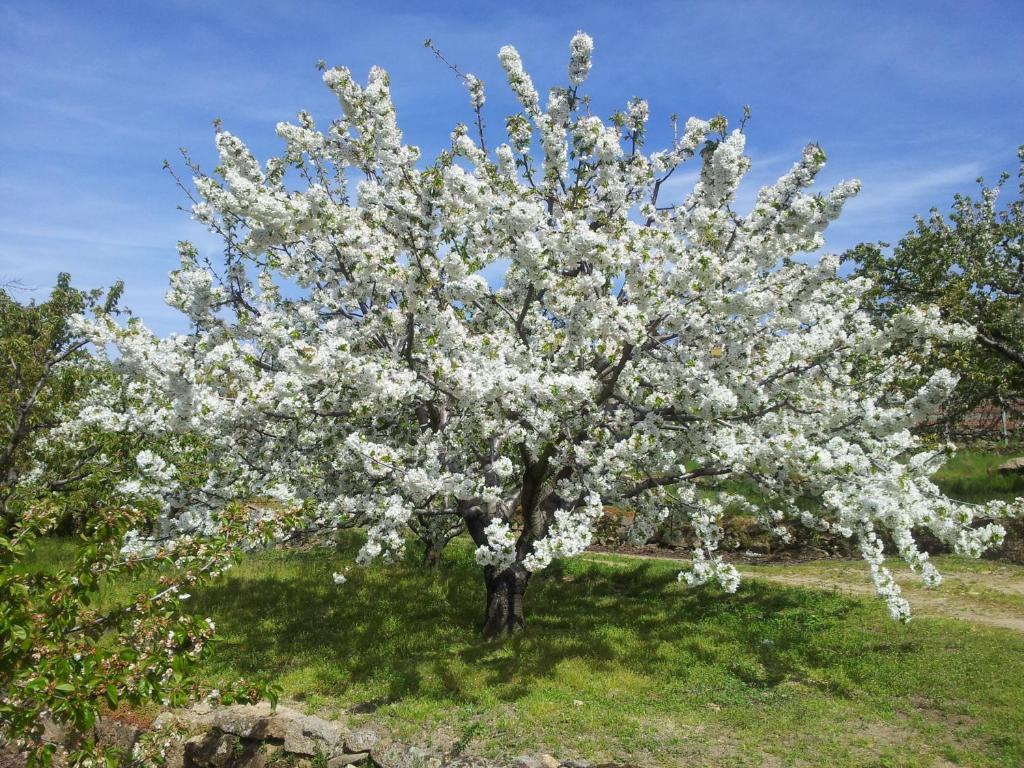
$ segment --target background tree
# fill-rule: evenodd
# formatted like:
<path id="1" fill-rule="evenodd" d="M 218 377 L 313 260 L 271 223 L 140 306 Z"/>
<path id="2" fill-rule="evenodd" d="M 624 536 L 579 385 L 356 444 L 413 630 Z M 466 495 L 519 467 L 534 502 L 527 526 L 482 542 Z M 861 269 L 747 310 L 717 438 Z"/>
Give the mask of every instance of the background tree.
<path id="1" fill-rule="evenodd" d="M 95 309 L 110 317 L 115 311 L 120 285 L 104 296 L 75 290 L 64 273 L 46 302 L 22 305 L 0 289 L 0 743 L 21 745 L 33 764 L 48 764 L 54 748 L 41 742 L 46 718 L 79 732 L 85 740 L 72 756 L 74 763 L 98 752 L 87 735 L 101 708 L 149 702 L 181 704 L 207 691 L 191 675 L 213 632 L 213 622 L 188 615 L 184 608 L 188 590 L 228 566 L 242 541 L 261 534 L 244 508 L 225 508 L 218 521 L 218 535 L 199 541 L 154 542 L 145 555 L 121 550 L 129 530 L 148 530 L 159 511 L 160 486 L 168 480 L 164 454 L 175 456 L 177 493 L 201 481 L 206 466 L 199 445 L 187 437 L 146 429 L 147 420 L 128 416 L 143 403 L 151 425 L 158 414 L 136 384 L 125 382 L 89 353 L 81 328 L 82 313 Z M 47 562 L 47 535 L 68 519 L 75 520 L 79 543 L 74 562 Z M 134 599 L 121 605 L 99 599 L 100 588 L 114 579 L 125 585 L 141 576 Z M 266 691 L 244 681 L 222 693 L 229 699 L 258 697 Z M 108 750 L 110 764 L 130 763 Z"/>
<path id="2" fill-rule="evenodd" d="M 961 379 L 944 408 L 943 428 L 956 430 L 964 416 L 982 404 L 995 404 L 1017 418 L 1024 416 L 1024 146 L 1019 151 L 1020 162 L 1018 197 L 999 209 L 997 201 L 1009 177 L 1006 173 L 993 188 L 982 185 L 977 199 L 957 194 L 948 217 L 933 208 L 928 218 L 918 217 L 915 226 L 889 254 L 886 244 L 862 244 L 844 254 L 844 260 L 855 263 L 854 276 L 870 278 L 872 285 L 866 296 L 865 307 L 883 322 L 912 306 L 937 306 L 944 320 L 975 326 L 977 335 L 966 341 L 940 340 L 921 357 L 921 376 L 900 383 L 909 389 L 920 384 L 920 380 L 941 367 L 953 370 Z M 1001 429 L 998 419 L 989 428 Z"/>
<path id="3" fill-rule="evenodd" d="M 303 532 L 360 524 L 368 531 L 359 562 L 400 553 L 410 526 L 430 516 L 457 517 L 476 545 L 485 585 L 484 635 L 499 638 L 524 627 L 524 597 L 531 574 L 586 549 L 605 504 L 634 509 L 638 538 L 673 514 L 689 522 L 700 541 L 685 580 L 693 586 L 714 580 L 735 591 L 739 575 L 717 552 L 725 506 L 746 504 L 770 527 L 788 519 L 854 539 L 894 617 L 907 618 L 910 611 L 885 565 L 881 531 L 929 586 L 940 576 L 913 542 L 913 528 L 923 526 L 960 552 L 976 555 L 1004 535 L 998 524 L 972 529 L 975 508 L 943 498 L 928 477 L 942 457 L 922 451 L 908 428 L 939 406 L 955 379 L 940 370 L 914 395 L 889 394 L 891 382 L 918 370 L 905 352 L 888 355 L 890 341 L 964 332 L 915 307 L 896 314 L 881 329 L 858 307 L 866 281 L 838 279 L 833 256 L 811 265 L 792 257 L 822 247 L 822 232 L 859 185 L 849 181 L 822 195 L 808 191 L 826 156 L 813 144 L 777 183 L 761 190 L 749 216 L 732 209 L 736 188 L 749 166 L 742 127 L 731 131 L 722 116 L 676 126 L 673 146 L 646 154 L 648 103 L 634 98 L 607 122 L 592 114 L 580 88 L 591 67 L 592 40 L 581 32 L 571 42 L 567 84 L 550 89 L 545 108 L 514 47 L 498 54 L 521 110 L 505 119 L 507 141 L 488 150 L 482 81 L 459 70 L 476 116 L 473 127 L 455 126 L 450 150 L 422 167 L 418 148 L 403 143 L 385 72 L 374 67 L 364 88 L 343 68 L 328 69 L 323 80 L 338 98 L 344 114 L 321 133 L 308 113 L 277 127 L 285 152 L 261 165 L 238 137 L 218 129 L 219 166 L 209 175 L 192 163 L 194 216 L 223 239 L 223 260 L 215 264 L 185 242 L 167 299 L 193 321 L 192 333 L 157 339 L 140 324 L 97 323 L 97 345 L 117 345 L 119 369 L 159 389 L 174 415 L 169 425 L 202 436 L 224 470 L 208 488 L 207 506 L 163 515 L 158 535 L 189 537 L 230 499 L 271 497 L 303 514 Z M 694 156 L 701 159 L 700 179 L 688 195 L 666 199 L 665 181 Z M 756 507 L 723 482 L 741 479 L 760 500 Z"/>

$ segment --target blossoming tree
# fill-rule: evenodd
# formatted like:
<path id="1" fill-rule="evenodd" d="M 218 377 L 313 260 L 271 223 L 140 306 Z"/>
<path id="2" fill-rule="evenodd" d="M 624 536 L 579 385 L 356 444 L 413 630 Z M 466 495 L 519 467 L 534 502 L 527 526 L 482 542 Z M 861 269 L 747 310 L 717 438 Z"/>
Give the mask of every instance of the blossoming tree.
<path id="1" fill-rule="evenodd" d="M 936 314 L 908 308 L 879 330 L 858 307 L 867 281 L 838 279 L 833 256 L 811 263 L 794 257 L 823 246 L 822 231 L 859 187 L 849 181 L 822 195 L 808 191 L 826 156 L 813 144 L 778 182 L 761 190 L 749 215 L 734 211 L 736 189 L 748 167 L 742 128 L 730 131 L 724 118 L 688 119 L 667 149 L 646 153 L 648 103 L 636 98 L 607 122 L 592 114 L 580 88 L 591 67 L 592 40 L 580 32 L 571 42 L 567 84 L 550 90 L 544 106 L 515 49 L 505 46 L 498 57 L 522 109 L 505 119 L 507 142 L 491 147 L 484 126 L 485 86 L 476 76 L 461 74 L 476 116 L 473 127 L 455 126 L 450 149 L 429 165 L 402 139 L 384 70 L 374 68 L 365 87 L 345 68 L 326 69 L 323 80 L 339 99 L 343 115 L 322 132 L 307 113 L 277 127 L 284 153 L 261 165 L 237 136 L 218 130 L 219 164 L 213 175 L 195 171 L 194 216 L 223 239 L 223 259 L 215 264 L 184 243 L 167 299 L 191 318 L 193 333 L 156 339 L 140 323 L 96 325 L 96 340 L 118 345 L 122 367 L 154 385 L 173 428 L 194 431 L 218 451 L 220 472 L 187 510 L 169 506 L 160 535 L 183 535 L 216 529 L 219 510 L 229 499 L 262 498 L 301 511 L 303 534 L 361 524 L 368 533 L 359 561 L 399 554 L 410 530 L 464 528 L 475 543 L 486 587 L 484 636 L 501 637 L 524 627 L 524 593 L 532 573 L 583 551 L 606 504 L 635 509 L 634 535 L 642 538 L 669 515 L 688 519 L 701 541 L 685 580 L 737 589 L 738 573 L 717 554 L 724 507 L 744 504 L 777 530 L 788 519 L 855 539 L 894 618 L 908 618 L 908 606 L 884 564 L 884 540 L 932 586 L 940 577 L 914 542 L 913 528 L 922 526 L 960 552 L 976 555 L 1004 534 L 997 525 L 974 528 L 975 508 L 943 498 L 928 477 L 942 458 L 920 450 L 908 427 L 935 409 L 956 381 L 942 370 L 913 396 L 879 395 L 913 363 L 885 353 L 893 340 L 972 331 L 940 324 Z M 699 178 L 686 196 L 666 196 L 666 181 L 686 162 L 699 164 Z M 728 493 L 740 479 L 753 495 Z"/>
<path id="2" fill-rule="evenodd" d="M 842 256 L 855 265 L 855 274 L 872 280 L 866 308 L 882 317 L 901 310 L 909 304 L 935 304 L 944 319 L 973 325 L 978 333 L 965 344 L 939 344 L 922 363 L 922 374 L 947 366 L 962 375 L 953 396 L 944 404 L 942 418 L 929 426 L 954 433 L 959 430 L 989 432 L 994 436 L 1005 430 L 1005 420 L 976 427 L 964 419 L 979 406 L 997 404 L 1002 411 L 1024 417 L 1024 145 L 1018 148 L 1018 195 L 1000 208 L 998 202 L 1010 175 L 1003 173 L 993 187 L 982 186 L 977 199 L 958 194 L 947 217 L 933 207 L 928 217 L 916 217 L 916 226 L 887 254 L 887 244 L 862 243 Z"/>

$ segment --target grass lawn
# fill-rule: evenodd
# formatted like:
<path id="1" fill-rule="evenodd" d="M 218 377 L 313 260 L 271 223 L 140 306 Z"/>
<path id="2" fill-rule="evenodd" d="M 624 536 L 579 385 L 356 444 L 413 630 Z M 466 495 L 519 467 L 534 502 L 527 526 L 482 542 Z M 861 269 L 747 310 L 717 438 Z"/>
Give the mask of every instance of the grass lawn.
<path id="1" fill-rule="evenodd" d="M 879 601 L 750 580 L 734 596 L 707 589 L 689 590 L 675 580 L 679 564 L 604 556 L 570 561 L 530 584 L 527 633 L 500 646 L 478 640 L 483 589 L 468 546 L 457 545 L 437 572 L 429 573 L 413 563 L 350 570 L 347 584 L 334 586 L 330 574 L 351 560 L 351 551 L 271 552 L 251 557 L 214 586 L 192 597 L 196 611 L 215 618 L 222 638 L 206 670 L 211 680 L 242 675 L 269 678 L 284 687 L 284 696 L 328 716 L 350 709 L 369 713 L 349 716 L 383 723 L 400 738 L 490 756 L 546 751 L 558 756 L 664 765 L 1008 766 L 1024 764 L 1024 634 L 950 619 L 921 618 L 906 626 L 891 622 Z M 944 569 L 956 572 L 957 561 L 946 558 Z"/>
<path id="2" fill-rule="evenodd" d="M 1024 766 L 1024 632 L 922 613 L 907 626 L 891 622 L 881 602 L 862 595 L 819 589 L 804 578 L 848 579 L 864 566 L 846 561 L 786 566 L 797 584 L 748 578 L 735 596 L 711 589 L 688 590 L 676 580 L 679 562 L 587 555 L 538 575 L 528 589 L 526 634 L 500 645 L 479 641 L 484 587 L 467 542 L 455 541 L 437 572 L 424 571 L 416 562 L 349 569 L 347 583 L 336 587 L 330 575 L 351 563 L 357 540 L 349 536 L 336 549 L 255 554 L 190 600 L 195 611 L 217 621 L 220 639 L 205 671 L 211 682 L 241 676 L 269 679 L 284 687 L 284 696 L 314 712 L 382 723 L 403 740 L 492 757 L 547 751 L 559 757 L 646 765 L 771 766 Z M 979 611 L 1024 611 L 1024 592 L 986 590 L 978 579 L 1022 581 L 1023 567 L 938 558 L 952 599 L 977 602 Z M 949 491 L 973 497 L 1013 492 L 1016 486 L 988 485 L 987 460 L 963 454 L 940 480 Z M 44 554 L 53 566 L 70 553 L 70 544 L 52 541 Z M 132 594 L 132 585 L 116 585 L 105 598 L 116 601 Z"/>
<path id="3" fill-rule="evenodd" d="M 938 472 L 933 477 L 946 495 L 965 501 L 982 502 L 994 499 L 1010 500 L 1024 495 L 1024 474 L 1000 474 L 995 469 L 1010 458 L 1024 455 L 1024 446 L 1003 449 L 999 452 L 985 452 L 974 450 L 962 450 Z"/>

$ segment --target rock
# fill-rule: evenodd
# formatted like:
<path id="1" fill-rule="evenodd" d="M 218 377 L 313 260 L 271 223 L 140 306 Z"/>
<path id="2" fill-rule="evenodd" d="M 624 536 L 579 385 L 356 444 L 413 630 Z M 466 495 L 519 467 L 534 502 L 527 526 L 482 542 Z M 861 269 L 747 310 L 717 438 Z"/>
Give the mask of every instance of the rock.
<path id="1" fill-rule="evenodd" d="M 256 705 L 233 705 L 214 711 L 211 717 L 202 717 L 221 732 L 252 740 L 284 740 L 292 721 L 302 717 L 298 713 L 283 707 L 274 712 L 267 703 Z"/>
<path id="2" fill-rule="evenodd" d="M 315 716 L 300 716 L 289 723 L 284 735 L 284 750 L 289 753 L 310 756 L 315 756 L 319 754 L 332 754 L 340 749 L 344 743 L 345 733 L 340 725 Z"/>
<path id="3" fill-rule="evenodd" d="M 42 738 L 44 742 L 61 746 L 71 747 L 76 740 L 74 730 L 63 724 L 55 721 L 47 717 L 42 720 L 43 729 Z"/>
<path id="4" fill-rule="evenodd" d="M 210 711 L 208 707 L 204 707 L 204 711 L 197 711 L 196 707 L 191 708 L 168 710 L 162 711 L 155 719 L 153 723 L 153 729 L 162 729 L 175 726 L 182 726 L 190 729 L 208 727 L 212 721 L 215 714 Z"/>
<path id="5" fill-rule="evenodd" d="M 409 746 L 395 741 L 381 750 L 376 750 L 371 753 L 372 761 L 380 768 L 441 768 L 442 760 L 436 755 L 428 751 L 413 746 Z"/>
<path id="6" fill-rule="evenodd" d="M 1018 457 L 1007 461 L 1000 465 L 997 469 L 998 472 L 1005 474 L 1024 474 L 1024 457 Z"/>
<path id="7" fill-rule="evenodd" d="M 244 741 L 233 735 L 212 731 L 191 738 L 184 744 L 184 768 L 265 768 L 267 761 L 262 742 L 254 741 Z"/>
<path id="8" fill-rule="evenodd" d="M 252 705 L 234 705 L 214 710 L 211 714 L 196 716 L 189 724 L 193 726 L 203 726 L 242 739 L 283 745 L 284 751 L 294 755 L 313 757 L 320 755 L 332 756 L 341 749 L 347 735 L 346 730 L 339 724 L 314 716 L 308 716 L 287 707 L 272 709 L 266 704 Z M 369 740 L 365 737 L 354 741 L 354 747 Z M 368 751 L 366 747 L 362 749 L 352 748 L 351 752 Z"/>
<path id="9" fill-rule="evenodd" d="M 352 731 L 347 734 L 344 739 L 344 747 L 346 752 L 355 753 L 372 751 L 381 744 L 382 740 L 380 734 L 372 728 L 367 727 L 363 727 Z"/>
<path id="10" fill-rule="evenodd" d="M 367 752 L 357 752 L 355 753 L 347 753 L 336 756 L 327 761 L 326 768 L 343 768 L 350 765 L 357 765 L 369 759 L 371 753 Z"/>
<path id="11" fill-rule="evenodd" d="M 96 741 L 105 746 L 116 747 L 129 755 L 142 732 L 140 729 L 129 723 L 109 718 L 103 718 L 97 721 L 94 729 Z"/>
<path id="12" fill-rule="evenodd" d="M 184 763 L 187 768 L 228 768 L 234 762 L 236 747 L 239 743 L 237 738 L 225 734 L 213 733 L 195 735 L 184 744 Z"/>
<path id="13" fill-rule="evenodd" d="M 494 761 L 471 755 L 459 755 L 446 760 L 437 752 L 393 741 L 389 731 L 373 724 L 366 724 L 350 731 L 346 724 L 330 721 L 282 706 L 275 709 L 266 704 L 194 708 L 162 712 L 153 723 L 155 741 L 153 747 L 164 750 L 165 768 L 266 768 L 271 765 L 293 768 L 472 768 L 626 768 L 618 765 L 596 766 L 584 760 L 560 761 L 550 754 L 520 755 L 510 763 Z M 130 753 L 143 732 L 131 723 L 105 717 L 94 726 L 96 741 Z M 55 742 L 67 741 L 69 730 L 51 722 L 45 724 L 47 736 Z"/>
<path id="14" fill-rule="evenodd" d="M 153 730 L 161 730 L 172 726 L 180 722 L 176 714 L 168 710 L 159 713 L 153 722 Z"/>
<path id="15" fill-rule="evenodd" d="M 371 752 L 371 756 L 374 764 L 380 768 L 408 768 L 407 746 L 398 742 L 393 742 L 380 749 L 376 749 Z"/>
<path id="16" fill-rule="evenodd" d="M 164 759 L 163 768 L 184 768 L 184 750 L 185 744 L 179 740 L 174 740 L 167 749 Z"/>
<path id="17" fill-rule="evenodd" d="M 442 764 L 440 757 L 426 750 L 421 749 L 417 747 L 409 747 L 409 756 L 414 760 L 413 764 L 419 768 L 441 768 Z"/>

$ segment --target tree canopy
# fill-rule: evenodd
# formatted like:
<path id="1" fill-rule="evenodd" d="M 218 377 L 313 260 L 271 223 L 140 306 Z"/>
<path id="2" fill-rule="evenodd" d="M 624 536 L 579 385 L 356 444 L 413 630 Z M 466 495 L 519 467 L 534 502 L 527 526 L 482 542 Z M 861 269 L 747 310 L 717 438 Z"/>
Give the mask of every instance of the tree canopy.
<path id="1" fill-rule="evenodd" d="M 921 358 L 923 376 L 944 367 L 960 373 L 960 381 L 944 408 L 943 423 L 955 429 L 964 416 L 981 405 L 994 404 L 1019 417 L 1024 414 L 1024 147 L 1020 147 L 1019 195 L 1000 209 L 998 202 L 1010 175 L 1004 174 L 993 188 L 982 185 L 978 198 L 957 194 L 948 216 L 933 208 L 928 217 L 917 217 L 916 226 L 888 254 L 886 244 L 862 244 L 844 254 L 844 260 L 855 263 L 854 276 L 871 279 L 871 287 L 865 297 L 865 308 L 883 321 L 912 306 L 936 306 L 944 320 L 976 327 L 976 336 L 958 342 L 954 339 L 932 346 Z M 905 381 L 907 387 L 921 383 L 919 377 Z"/>
<path id="2" fill-rule="evenodd" d="M 130 544 L 145 552 L 150 540 L 213 531 L 230 502 L 256 499 L 298 515 L 292 532 L 312 535 L 358 524 L 368 531 L 359 562 L 398 555 L 409 532 L 442 521 L 471 535 L 487 588 L 484 635 L 497 638 L 524 626 L 523 597 L 531 574 L 585 549 L 606 504 L 636 510 L 635 536 L 644 538 L 669 515 L 688 520 L 700 539 L 686 582 L 737 588 L 739 574 L 717 552 L 725 505 L 744 505 L 772 527 L 787 519 L 854 539 L 893 617 L 908 618 L 909 608 L 885 565 L 884 537 L 930 586 L 940 577 L 913 539 L 920 526 L 962 553 L 977 555 L 1004 535 L 1000 525 L 973 526 L 979 509 L 943 497 L 928 477 L 943 457 L 924 449 L 909 427 L 936 411 L 956 378 L 938 369 L 914 393 L 895 391 L 892 383 L 922 370 L 914 355 L 935 337 L 969 337 L 969 330 L 909 305 L 877 324 L 861 306 L 868 280 L 839 278 L 837 257 L 802 258 L 824 246 L 823 231 L 860 187 L 854 180 L 820 194 L 809 190 L 826 157 L 814 143 L 775 184 L 762 188 L 745 216 L 734 210 L 735 192 L 749 166 L 743 124 L 731 129 L 722 115 L 675 124 L 671 147 L 647 151 L 648 104 L 636 97 L 605 121 L 591 112 L 581 88 L 591 68 L 592 40 L 581 32 L 571 40 L 567 80 L 541 99 L 515 48 L 504 46 L 498 56 L 520 109 L 505 118 L 505 141 L 493 145 L 484 125 L 485 84 L 460 70 L 476 119 L 451 133 L 451 147 L 429 164 L 399 130 L 388 74 L 376 67 L 362 86 L 346 68 L 327 68 L 322 77 L 343 111 L 321 131 L 309 113 L 276 127 L 284 152 L 261 164 L 237 135 L 217 129 L 218 166 L 208 174 L 192 163 L 194 216 L 223 240 L 216 262 L 183 242 L 167 299 L 192 321 L 192 333 L 156 338 L 142 323 L 100 319 L 90 330 L 98 346 L 118 349 L 117 368 L 149 387 L 131 417 L 152 427 L 201 437 L 216 466 L 186 506 L 167 504 L 155 532 L 139 531 Z M 699 179 L 688 194 L 669 194 L 668 179 L 690 162 L 700 164 Z M 162 493 L 175 498 L 174 467 L 168 465 Z"/>

